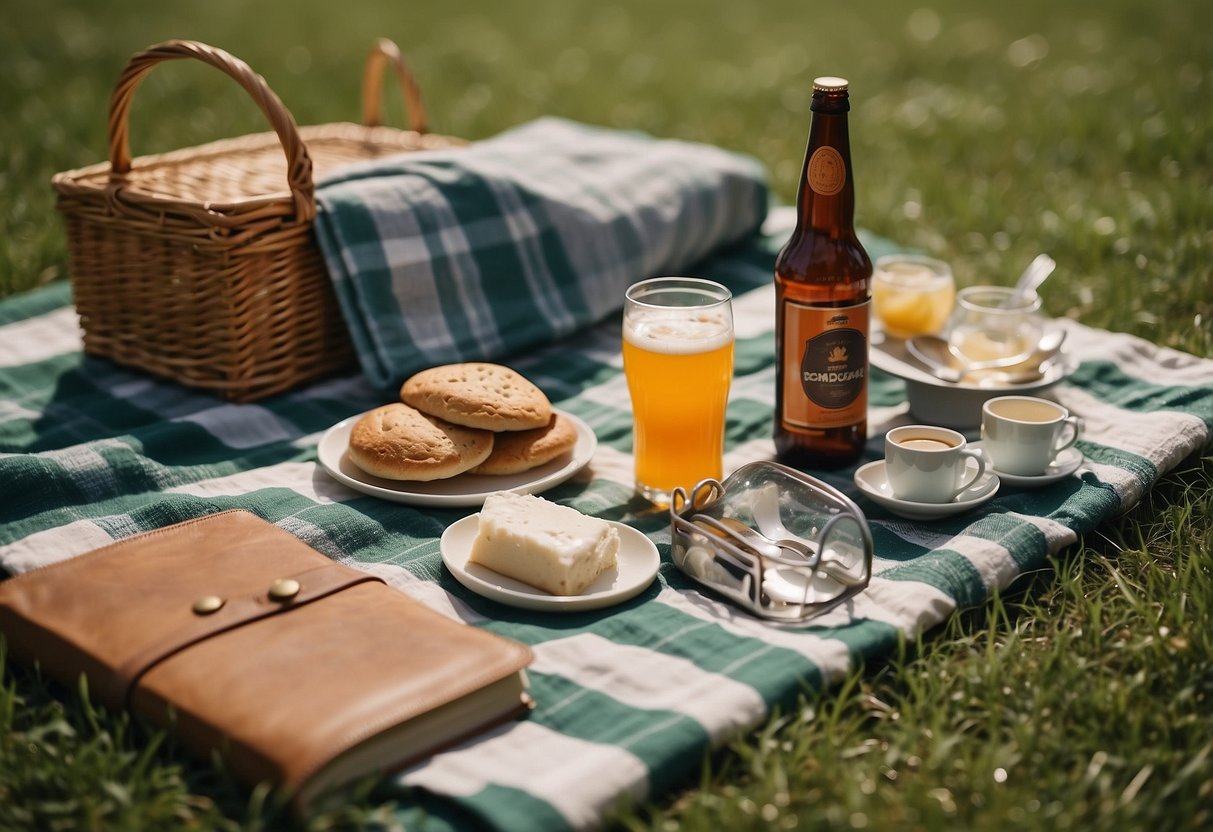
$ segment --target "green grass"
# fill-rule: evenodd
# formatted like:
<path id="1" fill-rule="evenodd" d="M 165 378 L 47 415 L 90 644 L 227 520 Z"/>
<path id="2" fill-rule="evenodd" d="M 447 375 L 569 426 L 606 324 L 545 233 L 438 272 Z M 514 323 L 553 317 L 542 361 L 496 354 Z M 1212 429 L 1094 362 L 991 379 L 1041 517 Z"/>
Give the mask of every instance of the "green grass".
<path id="1" fill-rule="evenodd" d="M 779 197 L 791 198 L 807 132 L 809 85 L 814 74 L 844 74 L 852 80 L 852 136 L 859 224 L 952 262 L 960 283 L 1009 283 L 1038 251 L 1048 251 L 1060 266 L 1043 291 L 1047 312 L 1213 357 L 1213 70 L 1209 12 L 1201 2 L 1110 0 L 1100 4 L 940 2 L 917 10 L 889 0 L 861 4 L 739 3 L 716 0 L 406 4 L 257 3 L 143 4 L 42 2 L 37 12 L 10 13 L 0 35 L 0 296 L 65 276 L 65 242 L 49 185 L 50 174 L 105 159 L 105 109 L 113 82 L 129 54 L 168 37 L 191 37 L 225 47 L 260 71 L 302 124 L 358 119 L 362 56 L 377 35 L 398 40 L 418 72 L 436 131 L 477 139 L 544 113 L 712 143 L 752 154 L 767 166 Z M 706 761 L 702 779 L 662 804 L 625 811 L 617 823 L 633 829 L 859 828 L 1072 829 L 1200 829 L 1213 822 L 1213 591 L 1210 562 L 1213 462 L 1191 459 L 1135 508 L 986 606 L 964 612 L 881 667 L 870 667 Z M 0 828 L 271 828 L 283 822 L 279 808 L 122 718 L 92 711 L 76 692 L 53 688 L 25 669 L 7 666 L 0 697 Z M 148 154 L 265 128 L 256 110 L 233 83 L 209 68 L 181 63 L 158 68 L 139 90 L 131 123 L 133 151 Z M 392 823 L 370 796 L 312 823 L 316 829 Z M 404 121 L 394 98 L 390 118 Z"/>
<path id="2" fill-rule="evenodd" d="M 1203 829 L 1213 822 L 1213 737 L 1208 720 L 1213 703 L 1212 634 L 1208 628 L 1213 586 L 1208 557 L 1213 496 L 1206 467 L 1181 472 L 1130 514 L 1052 564 L 1056 569 L 1025 577 L 1012 595 L 954 617 L 942 630 L 871 672 L 851 677 L 842 689 L 809 698 L 805 712 L 772 724 L 756 739 L 736 744 L 702 785 L 652 819 L 632 819 L 632 829 L 883 829 Z"/>

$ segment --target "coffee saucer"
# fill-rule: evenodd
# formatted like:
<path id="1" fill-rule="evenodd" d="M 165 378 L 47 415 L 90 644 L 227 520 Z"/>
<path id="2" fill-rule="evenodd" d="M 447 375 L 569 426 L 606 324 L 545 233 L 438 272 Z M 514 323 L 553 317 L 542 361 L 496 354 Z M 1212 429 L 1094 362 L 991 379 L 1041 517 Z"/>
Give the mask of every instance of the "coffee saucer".
<path id="1" fill-rule="evenodd" d="M 987 463 L 1003 482 L 1011 486 L 1028 488 L 1041 486 L 1056 482 L 1073 474 L 1082 464 L 1085 458 L 1081 451 L 1073 446 L 1060 452 L 1041 475 L 1019 475 L 1003 472 L 994 467 L 992 461 L 986 456 Z M 970 442 L 968 447 L 981 451 L 982 442 Z"/>
<path id="2" fill-rule="evenodd" d="M 946 503 L 927 503 L 903 500 L 896 497 L 888 480 L 885 460 L 878 460 L 862 466 L 855 472 L 854 481 L 863 493 L 890 512 L 909 519 L 922 520 L 938 519 L 964 512 L 989 500 L 997 493 L 1000 485 L 999 476 L 988 470 L 971 486 L 951 501 Z M 977 462 L 969 461 L 967 471 L 975 467 Z"/>

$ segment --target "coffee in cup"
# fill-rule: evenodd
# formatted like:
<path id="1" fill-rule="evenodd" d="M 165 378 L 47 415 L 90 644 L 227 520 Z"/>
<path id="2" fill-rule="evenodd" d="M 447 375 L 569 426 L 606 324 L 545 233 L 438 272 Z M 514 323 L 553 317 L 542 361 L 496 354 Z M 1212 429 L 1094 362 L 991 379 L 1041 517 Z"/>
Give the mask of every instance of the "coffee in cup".
<path id="1" fill-rule="evenodd" d="M 1059 404 L 1045 399 L 1023 396 L 1003 396 L 987 400 L 983 406 L 981 433 L 984 451 L 995 469 L 1008 474 L 1022 476 L 1036 476 L 1044 474 L 1060 452 L 1074 445 L 1081 435 L 1082 421 Z"/>
<path id="2" fill-rule="evenodd" d="M 973 487 L 985 473 L 986 461 L 979 452 L 968 448 L 965 437 L 957 431 L 941 427 L 924 425 L 909 425 L 892 429 L 886 434 L 885 443 L 886 474 L 894 496 L 902 500 L 926 503 L 947 503 Z M 998 483 L 991 477 L 987 486 L 972 496 L 982 496 Z M 969 464 L 970 459 L 977 463 L 974 471 Z"/>

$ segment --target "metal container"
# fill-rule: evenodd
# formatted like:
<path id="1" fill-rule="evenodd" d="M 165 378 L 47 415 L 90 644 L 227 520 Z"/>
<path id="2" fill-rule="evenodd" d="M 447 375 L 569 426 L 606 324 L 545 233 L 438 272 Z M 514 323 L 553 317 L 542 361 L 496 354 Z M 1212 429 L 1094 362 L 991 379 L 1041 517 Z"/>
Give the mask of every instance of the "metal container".
<path id="1" fill-rule="evenodd" d="M 696 582 L 761 619 L 790 623 L 803 623 L 847 601 L 868 586 L 872 568 L 872 536 L 864 514 L 854 502 L 834 487 L 786 466 L 771 462 L 755 462 L 742 466 L 724 480 L 704 479 L 688 493 L 682 488 L 675 489 L 670 506 L 673 563 Z"/>

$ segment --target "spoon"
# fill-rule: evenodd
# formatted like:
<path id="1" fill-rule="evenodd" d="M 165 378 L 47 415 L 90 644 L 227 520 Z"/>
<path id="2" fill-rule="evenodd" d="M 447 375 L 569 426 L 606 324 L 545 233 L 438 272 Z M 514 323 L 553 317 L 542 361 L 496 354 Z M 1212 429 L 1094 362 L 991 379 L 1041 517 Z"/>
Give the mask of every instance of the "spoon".
<path id="1" fill-rule="evenodd" d="M 731 518 L 716 518 L 699 512 L 691 518 L 692 522 L 712 532 L 718 536 L 730 540 L 743 548 L 762 557 L 780 557 L 782 553 L 776 545 L 751 528 Z"/>
<path id="2" fill-rule="evenodd" d="M 726 534 L 761 556 L 777 561 L 789 554 L 802 558 L 811 568 L 819 570 L 826 575 L 848 586 L 853 585 L 856 581 L 843 564 L 821 560 L 816 545 L 794 538 L 772 539 L 755 529 L 731 517 L 723 517 L 718 520 L 710 516 L 699 514 L 692 519 Z"/>
<path id="3" fill-rule="evenodd" d="M 773 540 L 755 529 L 733 518 L 725 517 L 717 519 L 707 515 L 699 514 L 691 519 L 697 523 L 710 527 L 740 543 L 763 558 L 779 563 L 788 564 L 783 558 L 789 553 L 799 556 L 813 572 L 808 575 L 825 577 L 827 587 L 830 579 L 848 588 L 865 582 L 851 574 L 844 564 L 821 559 L 816 548 L 800 540 L 789 538 Z M 799 603 L 805 600 L 804 574 L 799 567 L 767 566 L 768 583 L 771 575 L 776 576 L 776 583 L 771 586 L 763 585 L 772 595 L 787 603 Z M 779 582 L 787 585 L 780 591 Z M 813 577 L 813 581 L 820 581 L 820 577 Z"/>
<path id="4" fill-rule="evenodd" d="M 1034 369 L 1023 371 L 1028 377 L 1020 380 L 1030 380 L 1040 376 L 1042 364 L 1058 353 L 1066 337 L 1066 329 L 1051 329 L 1044 333 L 1031 354 L 1025 358 L 1015 356 L 976 362 L 969 362 L 958 367 L 945 339 L 937 336 L 916 336 L 906 341 L 907 350 L 931 371 L 934 376 L 945 382 L 958 383 L 968 374 L 977 370 L 996 369 L 1023 364 Z"/>
<path id="5" fill-rule="evenodd" d="M 982 372 L 974 382 L 978 387 L 993 388 L 1002 388 L 1008 385 L 1024 384 L 1042 379 L 1057 366 L 1061 364 L 1062 360 L 1059 353 L 1055 353 L 1052 357 L 1046 359 L 1037 366 L 1024 369 L 997 370 Z"/>
<path id="6" fill-rule="evenodd" d="M 816 560 L 816 549 L 798 540 L 788 539 L 775 540 L 767 536 L 747 525 L 731 517 L 721 517 L 720 522 L 728 528 L 734 537 L 761 554 L 765 552 L 770 557 L 778 558 L 785 552 L 789 552 L 809 561 Z"/>
<path id="7" fill-rule="evenodd" d="M 815 549 L 817 545 L 790 531 L 783 523 L 780 514 L 780 497 L 778 487 L 773 483 L 768 483 L 756 493 L 751 505 L 757 531 L 773 541 L 780 542 L 784 539 L 804 541 L 807 546 Z M 818 529 L 814 528 L 810 533 L 815 535 Z"/>
<path id="8" fill-rule="evenodd" d="M 1057 264 L 1049 255 L 1041 253 L 1034 258 L 1021 275 L 1004 305 L 1008 307 L 1017 307 L 1023 304 L 1025 299 L 1035 294 L 1037 289 L 1053 271 Z"/>
<path id="9" fill-rule="evenodd" d="M 758 532 L 784 549 L 806 548 L 816 555 L 820 548 L 816 541 L 809 541 L 793 532 L 785 526 L 780 516 L 778 487 L 769 482 L 756 496 L 751 506 Z M 817 558 L 817 571 L 848 588 L 866 583 L 861 574 L 857 574 L 855 564 L 849 565 L 834 549 L 829 548 Z M 809 534 L 817 535 L 818 530 L 815 526 Z M 805 559 L 812 561 L 812 556 Z"/>

